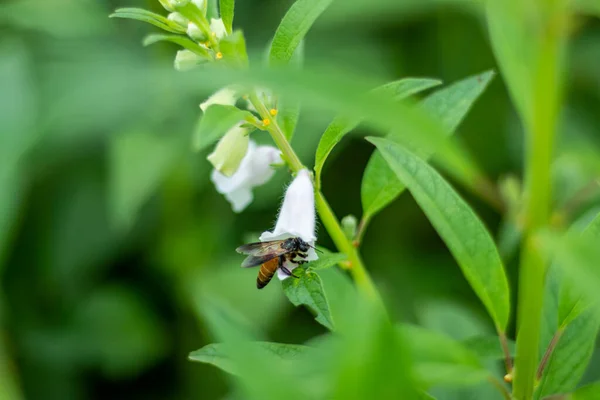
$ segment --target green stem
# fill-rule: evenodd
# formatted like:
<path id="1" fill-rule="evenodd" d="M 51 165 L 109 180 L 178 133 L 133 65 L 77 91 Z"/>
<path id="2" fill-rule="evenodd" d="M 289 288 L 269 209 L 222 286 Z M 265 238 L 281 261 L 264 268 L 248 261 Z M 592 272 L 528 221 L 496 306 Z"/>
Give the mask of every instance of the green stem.
<path id="1" fill-rule="evenodd" d="M 551 203 L 551 167 L 560 95 L 559 63 L 561 44 L 563 9 L 556 4 L 552 9 L 543 8 L 541 2 L 537 12 L 551 11 L 540 28 L 539 49 L 532 70 L 532 110 L 529 121 L 525 121 L 527 134 L 525 170 L 526 196 L 525 204 L 526 220 L 520 270 L 517 330 L 517 350 L 515 370 L 514 397 L 519 400 L 528 400 L 533 398 L 536 379 L 540 340 L 542 303 L 547 262 L 538 248 L 534 236 L 537 231 L 549 224 Z"/>
<path id="2" fill-rule="evenodd" d="M 357 250 L 352 244 L 351 240 L 346 237 L 340 224 L 321 191 L 317 190 L 315 194 L 315 201 L 317 211 L 323 224 L 339 251 L 347 255 L 350 266 L 350 272 L 359 290 L 370 299 L 382 306 L 383 302 L 364 265 Z M 277 146 L 281 151 L 290 169 L 295 173 L 306 168 L 302 163 L 294 151 L 277 122 L 255 92 L 251 92 L 248 97 L 250 101 L 256 109 L 261 117 L 264 121 L 268 120 L 267 130 Z"/>

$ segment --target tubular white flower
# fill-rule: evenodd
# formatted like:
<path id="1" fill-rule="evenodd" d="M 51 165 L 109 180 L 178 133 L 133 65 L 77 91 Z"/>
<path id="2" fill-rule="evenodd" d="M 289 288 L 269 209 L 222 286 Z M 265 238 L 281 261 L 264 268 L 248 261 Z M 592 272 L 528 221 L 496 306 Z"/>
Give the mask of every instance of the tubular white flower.
<path id="1" fill-rule="evenodd" d="M 209 97 L 207 100 L 200 104 L 200 107 L 204 113 L 208 107 L 215 104 L 224 105 L 235 105 L 236 101 L 239 96 L 236 90 L 230 87 L 226 87 L 219 90 Z"/>
<path id="2" fill-rule="evenodd" d="M 210 27 L 211 32 L 215 35 L 218 40 L 222 39 L 226 34 L 226 29 L 223 22 L 221 18 L 217 19 L 211 18 Z"/>
<path id="3" fill-rule="evenodd" d="M 231 204 L 233 211 L 238 213 L 244 210 L 253 200 L 253 188 L 263 185 L 270 180 L 274 173 L 274 170 L 271 165 L 281 162 L 281 154 L 279 150 L 272 146 L 257 146 L 251 139 L 248 145 L 248 149 L 237 170 L 231 177 L 227 177 L 215 169 L 212 171 L 211 178 L 218 192 L 224 195 Z"/>
<path id="4" fill-rule="evenodd" d="M 315 213 L 314 190 L 312 182 L 308 170 L 302 169 L 297 175 L 287 189 L 285 195 L 274 230 L 264 232 L 260 237 L 261 241 L 279 240 L 294 237 L 299 237 L 313 247 L 316 240 L 315 231 L 315 222 L 316 218 Z M 306 261 L 312 261 L 318 259 L 315 250 L 311 247 L 308 252 Z M 286 260 L 285 267 L 291 271 L 299 265 Z M 280 280 L 290 277 L 282 271 L 278 269 L 278 276 Z"/>
<path id="5" fill-rule="evenodd" d="M 249 144 L 249 130 L 241 127 L 241 123 L 231 128 L 220 140 L 212 153 L 207 158 L 211 163 L 215 169 L 225 176 L 230 177 L 238 170 L 244 157 L 246 156 Z"/>

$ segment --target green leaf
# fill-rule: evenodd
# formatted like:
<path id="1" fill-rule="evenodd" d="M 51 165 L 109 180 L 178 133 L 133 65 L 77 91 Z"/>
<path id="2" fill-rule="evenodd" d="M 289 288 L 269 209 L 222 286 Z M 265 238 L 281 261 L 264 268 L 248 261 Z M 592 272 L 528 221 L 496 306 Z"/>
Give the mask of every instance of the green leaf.
<path id="1" fill-rule="evenodd" d="M 300 102 L 295 97 L 285 96 L 280 96 L 278 99 L 278 112 L 277 119 L 288 141 L 291 141 L 297 124 L 300 112 Z M 290 61 L 290 66 L 299 70 L 302 67 L 304 59 L 304 42 L 302 41 L 297 47 Z"/>
<path id="2" fill-rule="evenodd" d="M 573 391 L 583 376 L 594 351 L 596 338 L 600 327 L 600 318 L 596 309 L 588 308 L 568 325 L 562 334 L 549 360 L 538 388 L 539 398 L 561 393 L 567 393 Z"/>
<path id="3" fill-rule="evenodd" d="M 158 42 L 165 41 L 177 44 L 191 51 L 200 56 L 204 57 L 208 60 L 213 60 L 207 49 L 202 47 L 195 42 L 184 36 L 177 35 L 155 34 L 150 34 L 144 38 L 143 45 L 147 46 Z"/>
<path id="4" fill-rule="evenodd" d="M 478 336 L 472 337 L 461 342 L 463 345 L 476 355 L 480 359 L 488 359 L 497 360 L 504 359 L 505 356 L 500 342 L 500 338 L 496 336 L 485 336 L 482 335 Z M 513 357 L 515 354 L 515 343 L 512 341 L 508 341 L 509 352 Z"/>
<path id="5" fill-rule="evenodd" d="M 420 400 L 436 400 L 436 398 L 425 392 L 419 392 L 417 396 L 417 399 Z"/>
<path id="6" fill-rule="evenodd" d="M 376 146 L 398 178 L 403 181 L 453 255 L 471 286 L 485 306 L 493 320 L 498 331 L 504 332 L 508 322 L 510 308 L 509 303 L 509 289 L 506 275 L 496 247 L 490 235 L 481 221 L 469 206 L 439 174 L 424 161 L 398 144 L 384 138 L 368 138 Z"/>
<path id="7" fill-rule="evenodd" d="M 402 100 L 410 96 L 442 84 L 441 80 L 429 78 L 405 78 L 390 82 L 374 89 L 374 93 L 380 94 L 389 95 L 398 101 Z"/>
<path id="8" fill-rule="evenodd" d="M 427 113 L 441 121 L 446 129 L 446 135 L 452 135 L 458 125 L 466 115 L 475 101 L 481 94 L 494 76 L 493 71 L 489 71 L 470 77 L 435 92 L 422 101 L 422 106 Z M 391 170 L 379 153 L 375 152 L 370 159 L 363 176 L 361 190 L 361 197 L 364 215 L 363 220 L 367 221 L 398 197 L 404 191 L 405 186 Z M 433 153 L 420 149 L 418 155 L 427 160 Z M 388 135 L 389 138 L 394 139 L 394 135 Z"/>
<path id="9" fill-rule="evenodd" d="M 235 0 L 220 0 L 219 3 L 220 12 L 220 16 L 225 26 L 225 28 L 228 34 L 232 34 L 232 28 L 234 16 L 234 10 Z"/>
<path id="10" fill-rule="evenodd" d="M 325 161 L 334 147 L 345 135 L 356 127 L 360 122 L 360 118 L 350 118 L 342 116 L 337 116 L 326 129 L 321 138 L 315 156 L 315 166 L 314 168 L 317 182 L 320 182 L 320 178 Z M 402 100 L 411 95 L 441 84 L 441 81 L 427 78 L 406 78 L 397 81 L 391 82 L 374 89 L 374 92 L 390 96 L 396 100 Z"/>
<path id="11" fill-rule="evenodd" d="M 318 260 L 312 261 L 305 265 L 306 269 L 316 270 L 320 270 L 324 269 L 329 268 L 343 261 L 347 260 L 347 256 L 342 253 L 335 253 L 325 252 L 327 253 L 320 254 Z"/>
<path id="12" fill-rule="evenodd" d="M 200 120 L 194 133 L 193 144 L 194 150 L 199 151 L 210 145 L 217 140 L 236 124 L 249 118 L 255 118 L 250 112 L 238 109 L 234 106 L 218 105 L 211 105 L 206 111 Z"/>
<path id="13" fill-rule="evenodd" d="M 274 35 L 269 56 L 270 63 L 273 65 L 284 65 L 288 63 L 292 57 L 297 47 L 301 42 L 312 25 L 325 9 L 331 4 L 332 0 L 297 0 L 290 8 L 282 20 Z"/>
<path id="14" fill-rule="evenodd" d="M 248 59 L 243 31 L 237 30 L 231 34 L 225 37 L 219 42 L 220 49 L 224 58 L 221 61 L 234 68 L 245 68 L 248 64 Z"/>
<path id="15" fill-rule="evenodd" d="M 600 279 L 597 269 L 600 258 L 600 253 L 596 247 L 600 236 L 600 215 L 597 215 L 581 233 L 576 230 L 577 224 L 564 237 L 548 233 L 539 236 L 540 248 L 548 257 L 554 256 L 555 263 L 551 266 L 548 276 L 547 290 L 544 301 L 544 340 L 542 345 L 547 345 L 553 335 L 560 335 L 558 342 L 546 366 L 539 390 L 540 397 L 573 391 L 584 373 L 594 350 L 595 343 L 600 327 L 600 316 L 594 306 L 599 299 L 597 290 Z"/>
<path id="16" fill-rule="evenodd" d="M 139 8 L 122 8 L 115 10 L 115 12 L 108 17 L 113 18 L 122 18 L 138 20 L 144 22 L 149 23 L 159 28 L 169 32 L 180 34 L 185 34 L 186 30 L 177 24 L 161 15 Z"/>
<path id="17" fill-rule="evenodd" d="M 573 393 L 570 400 L 600 400 L 600 382 L 594 382 L 596 383 L 589 384 L 578 389 Z"/>
<path id="18" fill-rule="evenodd" d="M 324 326 L 331 330 L 335 329 L 330 310 L 328 301 L 324 291 L 321 279 L 317 273 L 309 270 L 307 270 L 296 278 L 289 278 L 283 281 L 283 286 L 284 292 L 292 304 L 296 306 L 305 305 L 316 315 L 315 319 Z M 294 274 L 302 273 L 303 268 L 298 268 L 294 270 Z"/>
<path id="19" fill-rule="evenodd" d="M 231 374 L 237 374 L 235 366 L 225 350 L 223 344 L 209 344 L 196 351 L 191 352 L 188 357 L 189 360 L 202 363 L 210 364 Z M 265 352 L 282 360 L 293 360 L 300 354 L 307 351 L 310 347 L 302 345 L 267 342 L 253 342 L 252 345 L 258 348 L 260 351 Z"/>

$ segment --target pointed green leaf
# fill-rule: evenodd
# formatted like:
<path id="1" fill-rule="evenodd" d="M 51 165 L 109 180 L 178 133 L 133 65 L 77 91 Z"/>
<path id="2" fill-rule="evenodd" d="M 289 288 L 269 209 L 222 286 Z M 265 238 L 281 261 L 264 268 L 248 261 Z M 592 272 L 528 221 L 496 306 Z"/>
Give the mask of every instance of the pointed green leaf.
<path id="1" fill-rule="evenodd" d="M 155 34 L 151 34 L 146 36 L 143 42 L 144 47 L 161 41 L 165 41 L 177 44 L 178 45 L 191 51 L 200 56 L 202 56 L 208 60 L 212 60 L 211 56 L 206 48 L 202 47 L 195 42 L 191 40 L 186 36 L 178 35 Z"/>
<path id="2" fill-rule="evenodd" d="M 299 278 L 289 278 L 283 281 L 283 286 L 284 292 L 292 304 L 296 306 L 305 305 L 316 315 L 315 319 L 324 326 L 331 330 L 335 329 L 330 310 L 328 301 L 323 288 L 322 282 L 318 274 L 310 270 L 306 270 L 303 274 L 304 268 L 296 268 L 293 273 Z"/>
<path id="3" fill-rule="evenodd" d="M 315 166 L 314 168 L 317 182 L 320 182 L 320 178 L 323 166 L 327 158 L 334 147 L 345 135 L 356 127 L 360 122 L 360 118 L 350 118 L 342 116 L 337 116 L 326 129 L 321 138 L 315 156 Z M 392 82 L 374 89 L 374 92 L 384 94 L 394 98 L 396 100 L 403 100 L 409 96 L 441 84 L 441 81 L 427 78 L 407 78 Z"/>
<path id="4" fill-rule="evenodd" d="M 115 12 L 108 17 L 113 18 L 122 18 L 138 20 L 144 22 L 149 23 L 159 28 L 169 32 L 180 34 L 185 34 L 186 30 L 177 24 L 161 15 L 139 8 L 122 8 L 115 10 Z"/>
<path id="5" fill-rule="evenodd" d="M 589 308 L 571 322 L 564 330 L 549 360 L 538 388 L 539 398 L 561 393 L 567 393 L 573 391 L 583 376 L 594 351 L 596 338 L 600 327 L 600 318 L 596 309 Z"/>
<path id="6" fill-rule="evenodd" d="M 542 345 L 544 351 L 552 336 L 558 333 L 560 337 L 546 367 L 539 388 L 540 398 L 554 394 L 572 392 L 579 382 L 586 369 L 594 349 L 595 342 L 600 328 L 600 318 L 596 305 L 600 298 L 597 290 L 600 279 L 597 266 L 600 262 L 600 251 L 596 248 L 600 235 L 600 215 L 597 215 L 581 233 L 577 229 L 578 224 L 563 236 L 547 233 L 540 235 L 540 249 L 549 257 L 553 256 L 555 262 L 551 267 L 548 276 L 547 290 L 544 300 L 544 332 Z"/>
<path id="7" fill-rule="evenodd" d="M 220 49 L 224 58 L 221 61 L 234 68 L 245 68 L 248 64 L 248 59 L 245 41 L 243 33 L 239 30 L 237 30 L 231 34 L 225 37 L 219 42 Z"/>
<path id="8" fill-rule="evenodd" d="M 228 34 L 232 34 L 232 28 L 234 16 L 234 6 L 235 0 L 220 0 L 219 3 L 220 12 L 220 16 L 223 22 L 225 27 Z"/>
<path id="9" fill-rule="evenodd" d="M 282 20 L 274 35 L 269 56 L 270 63 L 273 65 L 284 65 L 288 63 L 292 57 L 297 47 L 301 42 L 312 25 L 321 14 L 330 4 L 333 0 L 297 0 L 290 8 Z"/>
<path id="10" fill-rule="evenodd" d="M 209 344 L 196 351 L 191 352 L 188 357 L 189 360 L 202 363 L 210 364 L 231 374 L 237 374 L 235 366 L 225 350 L 223 344 Z M 255 342 L 251 343 L 260 350 L 268 353 L 282 360 L 292 360 L 305 351 L 310 347 L 302 345 L 267 342 Z"/>
<path id="11" fill-rule="evenodd" d="M 434 118 L 440 120 L 445 127 L 447 135 L 452 135 L 458 125 L 464 118 L 475 101 L 485 89 L 495 74 L 491 70 L 481 74 L 470 77 L 435 92 L 422 101 L 422 107 Z M 380 154 L 376 151 L 371 157 L 364 173 L 361 188 L 361 196 L 364 215 L 362 219 L 367 221 L 398 197 L 404 191 L 405 186 L 391 170 L 382 158 Z M 427 151 L 419 150 L 418 154 L 423 158 L 428 159 L 432 154 Z M 389 138 L 394 140 L 394 135 L 390 134 Z"/>
<path id="12" fill-rule="evenodd" d="M 481 221 L 469 206 L 439 174 L 424 161 L 398 144 L 384 138 L 368 138 L 376 146 L 397 177 L 404 183 L 450 250 L 471 286 L 485 306 L 499 332 L 505 332 L 509 317 L 509 289 L 506 275 L 496 247 L 490 235 Z"/>
<path id="13" fill-rule="evenodd" d="M 306 269 L 316 270 L 320 270 L 324 269 L 329 268 L 343 261 L 347 260 L 347 256 L 342 253 L 337 253 L 325 252 L 327 253 L 320 254 L 318 260 L 312 261 L 305 265 Z"/>
<path id="14" fill-rule="evenodd" d="M 224 135 L 227 131 L 240 122 L 254 117 L 250 112 L 238 109 L 234 106 L 218 105 L 213 105 L 209 107 L 201 118 L 194 133 L 193 142 L 194 150 L 199 151 L 210 145 Z"/>

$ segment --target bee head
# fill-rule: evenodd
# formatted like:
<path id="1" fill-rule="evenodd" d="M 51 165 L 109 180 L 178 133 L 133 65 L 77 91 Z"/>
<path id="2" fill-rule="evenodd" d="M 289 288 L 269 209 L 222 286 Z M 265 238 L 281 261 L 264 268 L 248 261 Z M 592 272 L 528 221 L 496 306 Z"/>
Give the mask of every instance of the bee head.
<path id="1" fill-rule="evenodd" d="M 300 238 L 296 238 L 297 242 L 297 247 L 300 251 L 304 253 L 308 251 L 310 247 L 310 245 L 306 242 Z"/>

